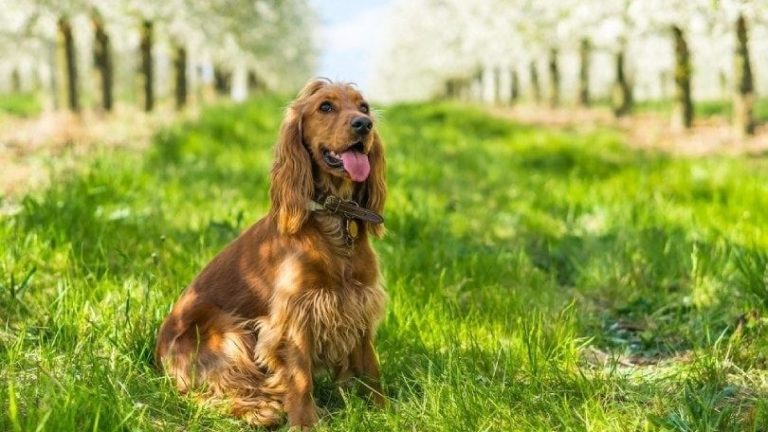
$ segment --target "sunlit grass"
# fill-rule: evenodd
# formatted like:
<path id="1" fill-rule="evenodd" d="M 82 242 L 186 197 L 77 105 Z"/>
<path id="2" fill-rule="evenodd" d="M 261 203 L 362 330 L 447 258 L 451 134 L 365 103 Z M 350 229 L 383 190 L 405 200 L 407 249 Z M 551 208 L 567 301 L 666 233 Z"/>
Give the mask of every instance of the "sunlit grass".
<path id="1" fill-rule="evenodd" d="M 694 101 L 694 111 L 696 116 L 702 118 L 710 118 L 716 116 L 730 118 L 732 114 L 732 110 L 733 106 L 731 101 L 723 100 L 705 100 L 703 101 Z M 645 112 L 667 114 L 671 114 L 673 106 L 672 100 L 650 100 L 637 102 L 637 112 Z M 761 122 L 768 122 L 768 99 L 764 98 L 758 98 L 754 104 L 754 110 L 753 114 L 756 121 Z"/>
<path id="2" fill-rule="evenodd" d="M 768 160 L 743 158 L 676 159 L 628 150 L 613 131 L 579 134 L 516 125 L 458 105 L 399 105 L 385 110 L 381 127 L 388 149 L 390 199 L 385 213 L 389 235 L 376 243 L 391 301 L 376 340 L 391 408 L 379 412 L 321 379 L 315 397 L 326 413 L 321 430 L 761 430 L 768 426 L 766 395 L 766 252 L 768 241 Z M 177 394 L 151 365 L 155 331 L 180 291 L 221 247 L 266 212 L 268 203 L 267 176 L 284 99 L 263 98 L 243 106 L 211 108 L 197 124 L 179 125 L 159 134 L 149 153 L 106 152 L 71 177 L 54 179 L 51 187 L 22 199 L 19 214 L 2 216 L 0 226 L 0 430 L 242 430 L 238 421 L 205 409 Z M 589 354 L 607 355 L 605 364 Z"/>
<path id="3" fill-rule="evenodd" d="M 43 108 L 38 94 L 29 92 L 14 94 L 8 93 L 4 94 L 0 94 L 0 116 L 5 115 L 9 115 L 23 117 L 30 117 L 39 114 Z"/>

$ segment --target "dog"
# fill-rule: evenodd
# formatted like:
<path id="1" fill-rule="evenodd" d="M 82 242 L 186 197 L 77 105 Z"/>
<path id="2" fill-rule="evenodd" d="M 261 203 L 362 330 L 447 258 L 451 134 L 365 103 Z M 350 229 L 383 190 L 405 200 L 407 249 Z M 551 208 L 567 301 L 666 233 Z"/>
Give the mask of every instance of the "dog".
<path id="1" fill-rule="evenodd" d="M 318 422 L 317 408 L 312 397 L 314 374 L 327 369 L 339 382 L 361 381 L 361 389 L 376 406 L 383 406 L 386 400 L 380 382 L 379 366 L 373 343 L 375 330 L 384 313 L 387 297 L 381 286 L 378 259 L 370 244 L 370 237 L 381 237 L 384 232 L 382 213 L 386 197 L 384 149 L 368 104 L 353 85 L 318 79 L 307 83 L 286 111 L 280 130 L 271 172 L 270 199 L 269 213 L 223 249 L 186 288 L 159 330 L 154 358 L 183 394 L 195 390 L 207 400 L 222 404 L 233 414 L 256 426 L 275 426 L 286 419 L 291 427 L 309 428 Z"/>

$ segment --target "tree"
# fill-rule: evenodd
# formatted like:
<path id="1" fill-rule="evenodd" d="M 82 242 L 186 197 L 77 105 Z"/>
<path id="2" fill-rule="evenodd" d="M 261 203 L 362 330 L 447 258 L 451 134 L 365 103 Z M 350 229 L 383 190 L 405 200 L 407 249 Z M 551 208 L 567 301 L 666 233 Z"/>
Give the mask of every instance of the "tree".
<path id="1" fill-rule="evenodd" d="M 673 112 L 673 125 L 677 127 L 691 128 L 693 120 L 693 103 L 691 93 L 691 77 L 692 73 L 690 57 L 690 53 L 687 40 L 682 28 L 677 25 L 671 25 L 671 31 L 674 41 L 675 60 L 674 73 L 675 90 Z"/>
<path id="2" fill-rule="evenodd" d="M 11 88 L 13 93 L 17 94 L 22 92 L 21 75 L 18 68 L 14 66 L 11 76 Z"/>
<path id="3" fill-rule="evenodd" d="M 512 68 L 510 71 L 511 86 L 510 97 L 510 102 L 513 103 L 517 102 L 519 95 L 519 80 L 516 68 Z"/>
<path id="4" fill-rule="evenodd" d="M 592 67 L 593 58 L 598 54 L 615 51 L 615 33 L 622 30 L 619 21 L 622 0 L 607 2 L 596 0 L 568 0 L 564 3 L 560 3 L 558 7 L 562 9 L 557 15 L 559 21 L 556 27 L 562 51 L 573 53 L 578 60 L 576 75 L 577 80 L 573 89 L 576 93 L 575 99 L 580 106 L 585 107 L 589 106 L 594 93 L 599 92 L 601 83 L 603 92 L 607 89 L 605 77 L 594 77 L 594 71 Z M 605 26 L 607 22 L 613 26 Z"/>
<path id="5" fill-rule="evenodd" d="M 385 37 L 387 45 L 378 52 L 375 60 L 378 73 L 370 90 L 381 99 L 421 99 L 438 97 L 446 93 L 449 81 L 454 94 L 465 95 L 472 92 L 468 89 L 479 67 L 491 70 L 510 67 L 520 61 L 512 56 L 521 51 L 516 28 L 517 19 L 509 19 L 517 13 L 515 8 L 509 8 L 509 3 L 502 0 L 489 0 L 481 2 L 468 2 L 460 0 L 395 0 L 389 29 L 390 37 Z M 490 94 L 490 81 L 486 80 L 486 94 Z M 467 31 L 480 28 L 484 31 Z"/>
<path id="6" fill-rule="evenodd" d="M 137 70 L 142 80 L 145 109 L 151 109 L 164 95 L 164 89 L 175 88 L 177 104 L 186 99 L 196 77 L 178 73 L 180 67 L 206 69 L 210 64 L 221 63 L 231 70 L 236 66 L 247 88 L 247 70 L 259 70 L 259 84 L 272 89 L 292 89 L 304 82 L 312 68 L 316 47 L 312 42 L 315 19 L 307 0 L 233 0 L 210 2 L 183 0 L 24 0 L 0 0 L 0 56 L 22 66 L 20 70 L 42 71 L 48 77 L 55 108 L 62 99 L 75 110 L 80 110 L 82 93 L 87 96 L 91 87 L 98 88 L 101 108 L 108 110 L 112 108 L 121 85 L 127 90 L 134 85 Z M 166 52 L 173 52 L 175 72 L 161 73 L 157 69 L 166 65 L 153 57 Z M 93 47 L 93 52 L 88 54 L 88 62 L 96 73 L 81 76 L 78 72 L 86 62 L 85 51 L 80 47 Z M 166 85 L 158 80 L 165 76 L 171 76 L 176 85 Z M 138 50 L 135 43 L 137 39 L 141 41 Z"/>
<path id="7" fill-rule="evenodd" d="M 586 37 L 583 37 L 580 42 L 579 51 L 580 62 L 579 77 L 579 104 L 584 107 L 588 107 L 590 104 L 590 88 L 589 84 L 590 76 L 590 66 L 591 44 L 590 39 Z"/>
<path id="8" fill-rule="evenodd" d="M 702 26 L 702 19 L 727 23 L 729 38 L 737 17 L 717 11 L 717 4 L 741 4 L 747 29 L 759 16 L 768 16 L 768 2 L 755 0 L 617 0 L 609 2 L 594 0 L 565 0 L 554 2 L 535 0 L 486 0 L 480 3 L 455 0 L 395 0 L 387 47 L 379 51 L 377 93 L 393 99 L 408 98 L 426 98 L 447 94 L 461 94 L 479 67 L 496 70 L 506 70 L 515 65 L 523 67 L 522 84 L 535 99 L 544 98 L 553 106 L 566 100 L 569 94 L 582 105 L 587 105 L 593 97 L 611 96 L 615 115 L 622 116 L 631 112 L 634 100 L 665 97 L 675 89 L 675 123 L 686 128 L 693 122 L 693 95 L 712 97 L 712 88 L 717 85 L 717 73 L 727 66 L 717 62 L 726 55 L 722 42 L 713 48 Z M 714 67 L 702 68 L 703 62 L 712 62 Z M 509 80 L 499 79 L 500 87 L 505 87 Z M 694 89 L 693 74 L 697 68 L 696 85 Z M 699 46 L 706 46 L 712 50 L 701 50 Z"/>
<path id="9" fill-rule="evenodd" d="M 225 96 L 229 94 L 231 90 L 232 86 L 232 74 L 230 71 L 226 70 L 220 65 L 216 65 L 213 70 L 214 72 L 214 88 L 219 96 Z"/>
<path id="10" fill-rule="evenodd" d="M 616 78 L 613 85 L 612 96 L 612 107 L 615 117 L 621 117 L 630 113 L 633 105 L 631 84 L 630 86 L 626 76 L 626 68 L 625 61 L 626 43 L 620 40 L 618 49 L 615 58 L 615 74 Z"/>
<path id="11" fill-rule="evenodd" d="M 755 123 L 753 111 L 755 96 L 755 87 L 750 50 L 750 41 L 749 34 L 751 25 L 765 25 L 768 14 L 768 3 L 758 0 L 714 0 L 707 2 L 698 2 L 697 14 L 706 24 L 709 36 L 714 39 L 735 41 L 731 52 L 733 56 L 730 69 L 724 64 L 718 74 L 718 82 L 721 89 L 732 88 L 732 103 L 733 113 L 732 120 L 734 129 L 740 137 L 754 133 Z M 730 76 L 724 72 L 728 69 L 732 70 Z M 732 78 L 732 85 L 727 81 Z M 727 53 L 723 49 L 722 56 Z M 729 92 L 721 90 L 721 94 Z"/>
<path id="12" fill-rule="evenodd" d="M 154 24 L 151 20 L 146 19 L 142 22 L 141 29 L 141 39 L 140 43 L 141 63 L 141 75 L 143 84 L 144 104 L 144 110 L 148 112 L 152 111 L 154 104 L 154 82 L 153 37 Z"/>
<path id="13" fill-rule="evenodd" d="M 560 104 L 561 80 L 559 61 L 560 50 L 566 38 L 568 29 L 567 24 L 573 5 L 571 0 L 566 0 L 559 2 L 542 2 L 534 0 L 523 0 L 521 6 L 523 14 L 527 19 L 521 19 L 517 27 L 532 49 L 532 55 L 538 57 L 539 55 L 546 56 L 548 76 L 548 99 L 550 107 L 556 107 Z M 534 74 L 531 73 L 531 84 L 534 85 Z"/>
<path id="14" fill-rule="evenodd" d="M 748 44 L 748 31 L 745 17 L 743 13 L 738 16 L 736 23 L 736 41 L 734 57 L 734 80 L 736 84 L 736 91 L 734 97 L 734 111 L 733 118 L 734 126 L 737 132 L 742 135 L 754 133 L 754 118 L 753 114 L 754 96 L 754 86 Z"/>
<path id="15" fill-rule="evenodd" d="M 304 83 L 314 65 L 316 48 L 312 32 L 317 20 L 307 0 L 233 0 L 225 2 L 185 2 L 185 10 L 197 19 L 195 30 L 201 32 L 198 43 L 208 56 L 213 64 L 217 65 L 225 75 L 230 74 L 234 78 L 235 73 L 244 76 L 242 83 L 247 91 L 247 70 L 258 70 L 261 82 L 273 89 L 293 88 Z M 176 34 L 179 28 L 184 27 L 183 23 L 174 23 L 171 33 Z"/>
<path id="16" fill-rule="evenodd" d="M 640 26 L 647 32 L 669 35 L 669 39 L 673 48 L 674 63 L 673 68 L 674 93 L 673 98 L 672 122 L 673 128 L 688 129 L 693 125 L 694 110 L 691 83 L 693 71 L 691 64 L 691 52 L 689 48 L 689 36 L 691 25 L 695 17 L 700 16 L 702 9 L 710 6 L 711 0 L 640 0 L 633 2 L 635 18 L 645 22 Z"/>
<path id="17" fill-rule="evenodd" d="M 61 16 L 58 21 L 58 28 L 60 36 L 64 49 L 64 53 L 67 83 L 67 99 L 69 108 L 74 112 L 80 112 L 79 87 L 75 47 L 71 24 L 67 16 Z"/>
<path id="18" fill-rule="evenodd" d="M 583 58 L 597 52 L 601 52 L 611 56 L 612 72 L 609 76 L 609 81 L 611 107 L 615 116 L 620 117 L 628 114 L 632 111 L 633 95 L 633 84 L 629 78 L 629 66 L 628 61 L 630 45 L 629 40 L 642 39 L 636 27 L 637 17 L 632 16 L 633 6 L 637 5 L 637 0 L 618 0 L 607 3 L 599 2 L 581 2 L 573 15 L 574 19 L 571 26 L 574 32 L 582 35 L 582 41 L 586 40 L 588 45 L 580 47 L 582 67 L 590 58 Z M 580 81 L 584 82 L 584 77 L 588 77 L 594 72 L 589 68 L 586 73 L 582 72 Z M 587 82 L 580 87 L 589 89 L 589 83 Z"/>
<path id="19" fill-rule="evenodd" d="M 549 103 L 551 107 L 557 107 L 560 103 L 560 74 L 558 60 L 558 49 L 553 47 L 549 51 L 548 61 L 549 81 Z"/>
<path id="20" fill-rule="evenodd" d="M 80 97 L 81 86 L 78 71 L 78 58 L 75 28 L 72 23 L 79 8 L 84 7 L 83 0 L 31 0 L 24 2 L 15 2 L 11 0 L 0 0 L 0 7 L 4 12 L 3 17 L 10 17 L 9 21 L 2 24 L 4 35 L 11 44 L 14 58 L 27 56 L 31 63 L 39 65 L 42 59 L 47 59 L 50 63 L 50 77 L 54 106 L 59 106 L 59 70 L 65 85 L 63 97 L 68 108 L 75 113 L 81 110 Z"/>
<path id="21" fill-rule="evenodd" d="M 98 11 L 92 11 L 92 22 L 94 29 L 94 51 L 93 55 L 94 65 L 100 77 L 101 91 L 101 106 L 106 111 L 111 111 L 113 107 L 113 82 L 114 78 L 113 71 L 111 40 L 105 29 L 104 21 Z"/>
<path id="22" fill-rule="evenodd" d="M 175 48 L 174 59 L 175 87 L 175 101 L 177 109 L 183 109 L 187 102 L 188 85 L 187 84 L 187 51 L 183 44 L 177 44 Z"/>
<path id="23" fill-rule="evenodd" d="M 538 104 L 541 100 L 541 88 L 538 71 L 537 65 L 535 61 L 531 61 L 529 65 L 529 76 L 531 88 L 531 92 L 533 100 Z"/>
<path id="24" fill-rule="evenodd" d="M 766 25 L 768 21 L 768 3 L 756 0 L 719 0 L 710 6 L 708 17 L 714 22 L 713 26 L 730 33 L 732 30 L 734 39 L 733 62 L 733 128 L 739 136 L 751 135 L 755 132 L 754 103 L 756 97 L 751 55 L 749 46 L 750 42 L 750 23 Z"/>

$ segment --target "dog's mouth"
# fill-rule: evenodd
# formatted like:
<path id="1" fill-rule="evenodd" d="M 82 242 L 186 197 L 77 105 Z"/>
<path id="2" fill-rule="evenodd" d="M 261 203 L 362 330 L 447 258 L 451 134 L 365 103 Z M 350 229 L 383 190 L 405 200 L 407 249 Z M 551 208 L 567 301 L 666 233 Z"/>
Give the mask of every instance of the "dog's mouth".
<path id="1" fill-rule="evenodd" d="M 323 149 L 322 153 L 323 161 L 330 167 L 336 169 L 343 169 L 350 177 L 354 182 L 362 182 L 366 180 L 370 172 L 370 166 L 368 157 L 364 152 L 364 146 L 361 142 L 357 142 L 348 147 L 344 152 L 337 153 L 328 149 Z"/>
<path id="2" fill-rule="evenodd" d="M 335 152 L 325 149 L 322 152 L 322 156 L 324 161 L 329 167 L 334 168 L 343 168 L 343 161 L 340 156 Z"/>

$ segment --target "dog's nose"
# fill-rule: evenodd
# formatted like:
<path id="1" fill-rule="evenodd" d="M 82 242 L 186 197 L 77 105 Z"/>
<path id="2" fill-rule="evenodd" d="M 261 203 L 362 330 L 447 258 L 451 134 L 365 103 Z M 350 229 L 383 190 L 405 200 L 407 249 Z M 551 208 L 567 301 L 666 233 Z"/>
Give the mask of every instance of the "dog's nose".
<path id="1" fill-rule="evenodd" d="M 353 131 L 360 135 L 365 135 L 369 133 L 372 128 L 373 124 L 372 120 L 367 117 L 362 116 L 358 116 L 353 119 L 351 123 L 351 127 Z"/>

